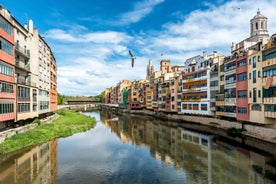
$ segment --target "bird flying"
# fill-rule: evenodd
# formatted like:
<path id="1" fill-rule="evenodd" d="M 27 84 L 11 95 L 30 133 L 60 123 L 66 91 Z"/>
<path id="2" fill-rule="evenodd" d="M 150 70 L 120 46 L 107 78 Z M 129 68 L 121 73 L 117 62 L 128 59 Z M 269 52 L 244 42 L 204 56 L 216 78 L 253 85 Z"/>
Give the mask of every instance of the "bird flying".
<path id="1" fill-rule="evenodd" d="M 129 50 L 129 53 L 131 57 L 130 56 L 131 60 L 131 65 L 133 68 L 134 64 L 134 59 L 135 61 L 136 57 L 135 58 L 131 50 Z"/>

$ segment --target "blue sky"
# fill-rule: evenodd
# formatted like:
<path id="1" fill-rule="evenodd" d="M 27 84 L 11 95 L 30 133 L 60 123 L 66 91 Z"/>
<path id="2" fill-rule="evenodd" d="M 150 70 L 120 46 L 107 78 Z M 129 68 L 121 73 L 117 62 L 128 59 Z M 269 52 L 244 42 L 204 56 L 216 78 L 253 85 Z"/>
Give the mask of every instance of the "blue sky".
<path id="1" fill-rule="evenodd" d="M 205 50 L 209 55 L 215 50 L 225 55 L 230 55 L 231 42 L 238 42 L 250 36 L 249 21 L 256 13 L 259 7 L 262 14 L 268 17 L 268 30 L 270 35 L 276 33 L 276 0 L 245 0 L 241 1 L 235 0 L 230 1 L 222 0 L 206 1 L 192 0 L 147 0 L 133 1 L 119 0 L 115 1 L 105 0 L 33 0 L 0 0 L 0 4 L 9 10 L 18 21 L 23 24 L 32 19 L 35 26 L 50 45 L 55 56 L 58 67 L 58 92 L 64 95 L 92 96 L 100 93 L 107 87 L 115 86 L 120 81 L 126 79 L 133 81 L 146 78 L 146 67 L 150 58 L 153 62 L 155 70 L 159 70 L 159 63 L 162 58 L 170 59 L 172 65 L 183 65 L 186 59 L 201 54 Z M 128 52 L 130 48 L 136 57 L 134 68 L 132 69 Z"/>

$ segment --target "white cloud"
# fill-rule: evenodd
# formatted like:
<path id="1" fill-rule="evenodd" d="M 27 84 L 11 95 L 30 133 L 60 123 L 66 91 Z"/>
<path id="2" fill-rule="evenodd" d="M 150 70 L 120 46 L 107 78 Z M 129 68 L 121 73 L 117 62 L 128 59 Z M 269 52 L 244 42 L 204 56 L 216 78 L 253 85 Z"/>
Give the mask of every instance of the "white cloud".
<path id="1" fill-rule="evenodd" d="M 79 42 L 84 43 L 88 42 L 101 43 L 113 43 L 115 44 L 126 41 L 130 38 L 124 33 L 123 33 L 112 31 L 97 32 L 89 33 L 78 32 L 74 32 L 71 30 L 67 32 L 63 30 L 57 29 L 53 29 L 48 31 L 43 35 L 49 39 L 51 39 L 69 42 Z"/>
<path id="2" fill-rule="evenodd" d="M 142 2 L 138 2 L 140 3 L 135 4 L 134 9 L 133 11 L 127 12 L 123 14 L 119 17 L 119 20 L 115 23 L 118 25 L 127 25 L 133 23 L 135 23 L 139 21 L 144 17 L 152 12 L 153 8 L 157 5 L 164 2 L 166 0 L 145 0 Z"/>
<path id="3" fill-rule="evenodd" d="M 115 86 L 119 81 L 126 79 L 133 81 L 145 78 L 147 64 L 149 59 L 152 59 L 156 71 L 159 70 L 160 54 L 164 53 L 164 58 L 171 59 L 171 64 L 183 65 L 185 60 L 190 57 L 201 54 L 204 49 L 209 53 L 215 50 L 229 56 L 232 42 L 238 42 L 250 36 L 249 21 L 256 13 L 259 7 L 262 14 L 268 17 L 268 26 L 270 35 L 276 33 L 276 11 L 275 13 L 276 1 L 267 0 L 263 1 L 252 0 L 240 1 L 233 0 L 219 6 L 209 5 L 207 10 L 195 10 L 186 15 L 181 15 L 178 11 L 179 19 L 172 22 L 167 22 L 162 25 L 162 30 L 154 30 L 150 32 L 143 31 L 131 36 L 124 32 L 118 32 L 110 30 L 105 31 L 91 32 L 85 28 L 74 30 L 68 30 L 56 29 L 50 30 L 45 33 L 46 38 L 49 39 L 57 60 L 58 66 L 58 91 L 63 94 L 68 95 L 96 95 L 103 91 L 107 87 Z M 150 8 L 164 1 L 158 0 L 154 1 L 145 1 L 135 6 L 134 12 L 145 11 L 147 2 Z M 136 57 L 134 69 L 131 67 L 128 50 L 132 49 Z M 137 13 L 138 19 L 147 14 Z M 240 10 L 233 8 L 239 6 Z"/>

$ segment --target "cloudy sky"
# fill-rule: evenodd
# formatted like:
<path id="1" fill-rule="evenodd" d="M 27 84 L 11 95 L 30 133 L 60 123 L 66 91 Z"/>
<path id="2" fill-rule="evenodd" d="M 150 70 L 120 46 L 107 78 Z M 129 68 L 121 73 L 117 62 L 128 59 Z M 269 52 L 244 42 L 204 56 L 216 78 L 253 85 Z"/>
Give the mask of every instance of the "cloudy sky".
<path id="1" fill-rule="evenodd" d="M 126 79 L 133 81 L 146 78 L 146 67 L 150 58 L 153 62 L 155 70 L 159 70 L 159 63 L 162 58 L 170 59 L 172 65 L 183 65 L 185 60 L 196 55 L 202 54 L 205 49 L 209 55 L 215 50 L 225 55 L 230 55 L 231 42 L 238 42 L 248 37 L 250 33 L 249 22 L 259 8 L 262 14 L 268 17 L 268 29 L 270 35 L 276 33 L 276 0 L 235 0 L 231 1 L 221 0 L 206 1 L 196 0 L 120 0 L 114 1 L 108 0 L 0 0 L 0 4 L 9 10 L 20 23 L 24 24 L 30 19 L 34 20 L 34 25 L 50 45 L 55 56 L 58 67 L 58 92 L 64 95 L 91 96 L 99 94 L 106 88 L 116 85 L 120 81 Z M 132 69 L 128 50 L 132 50 L 136 58 L 134 67 Z"/>

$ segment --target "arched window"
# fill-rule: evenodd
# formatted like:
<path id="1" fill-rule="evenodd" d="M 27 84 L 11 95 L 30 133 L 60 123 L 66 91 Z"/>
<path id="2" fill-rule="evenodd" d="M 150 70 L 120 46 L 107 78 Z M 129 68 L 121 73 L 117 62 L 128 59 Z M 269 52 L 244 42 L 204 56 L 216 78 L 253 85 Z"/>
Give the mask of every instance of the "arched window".
<path id="1" fill-rule="evenodd" d="M 256 23 L 256 30 L 258 30 L 258 23 Z"/>
<path id="2" fill-rule="evenodd" d="M 264 29 L 264 25 L 262 21 L 261 24 L 261 29 Z"/>

